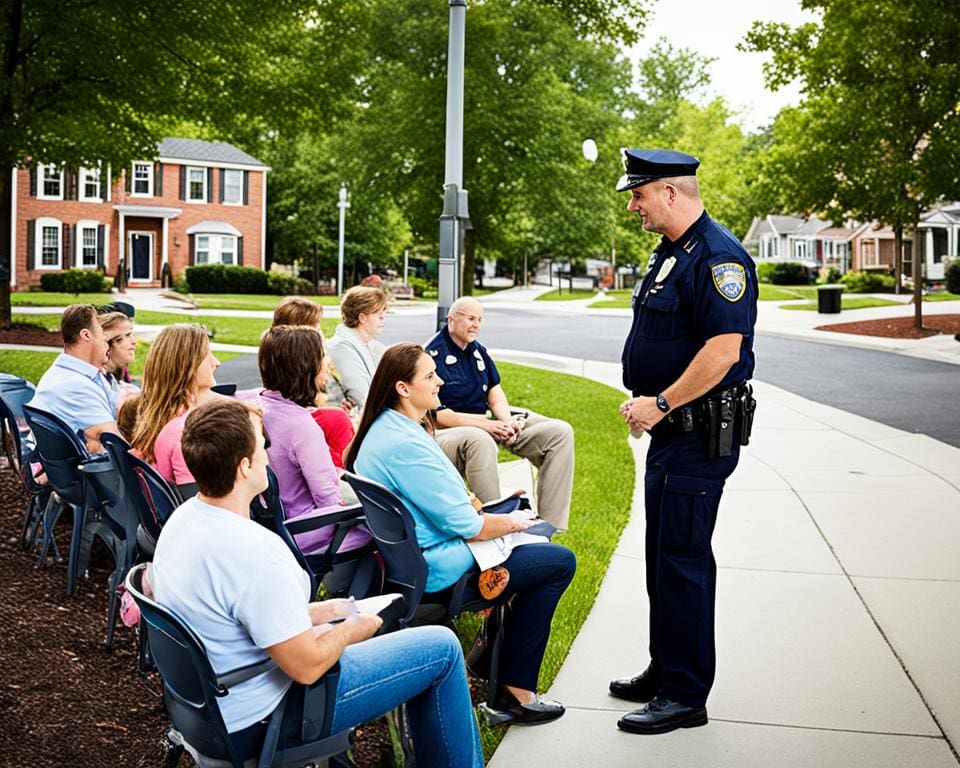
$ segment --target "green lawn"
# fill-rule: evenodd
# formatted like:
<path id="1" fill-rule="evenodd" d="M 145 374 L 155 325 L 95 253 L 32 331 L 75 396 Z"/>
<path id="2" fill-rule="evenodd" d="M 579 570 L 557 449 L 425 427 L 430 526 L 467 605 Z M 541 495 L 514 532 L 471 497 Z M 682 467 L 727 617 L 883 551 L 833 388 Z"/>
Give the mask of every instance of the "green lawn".
<path id="1" fill-rule="evenodd" d="M 945 292 L 929 293 L 923 296 L 923 300 L 926 302 L 951 301 L 960 300 L 960 294 L 956 294 L 944 291 Z"/>
<path id="2" fill-rule="evenodd" d="M 903 302 L 881 298 L 876 298 L 869 296 L 843 296 L 841 300 L 841 309 L 845 310 L 898 305 L 903 306 Z M 780 308 L 788 310 L 817 311 L 818 305 L 816 301 L 799 304 L 793 304 L 781 305 Z"/>
<path id="3" fill-rule="evenodd" d="M 564 288 L 562 293 L 554 290 L 539 295 L 536 299 L 538 301 L 562 301 L 588 299 L 597 296 L 597 291 L 590 289 L 574 289 L 572 292 Z"/>
<path id="4" fill-rule="evenodd" d="M 285 297 L 276 295 L 222 294 L 193 294 L 189 296 L 203 309 L 273 310 L 278 303 Z M 304 296 L 308 299 L 318 304 L 326 306 L 337 306 L 339 301 L 337 296 Z"/>
<path id="5" fill-rule="evenodd" d="M 574 428 L 576 443 L 576 464 L 569 532 L 556 535 L 553 540 L 574 550 L 578 561 L 577 574 L 558 607 L 540 676 L 539 690 L 545 690 L 551 685 L 595 599 L 621 532 L 629 518 L 635 475 L 634 461 L 626 437 L 626 429 L 617 409 L 624 397 L 619 391 L 579 377 L 506 363 L 497 363 L 510 404 L 568 421 Z M 471 645 L 480 620 L 468 614 L 457 621 L 461 638 L 467 646 Z M 490 730 L 481 724 L 482 739 L 488 759 L 503 733 L 503 729 Z M 591 404 L 587 410 L 581 406 L 585 401 Z"/>
<path id="6" fill-rule="evenodd" d="M 599 308 L 603 309 L 616 308 L 632 308 L 632 289 L 630 290 L 608 290 L 605 297 L 588 305 L 589 308 Z"/>
<path id="7" fill-rule="evenodd" d="M 99 293 L 91 293 L 73 294 L 42 292 L 12 292 L 10 296 L 11 306 L 63 307 L 79 303 L 101 305 L 117 300 L 123 300 L 123 296 L 119 294 Z"/>
<path id="8" fill-rule="evenodd" d="M 50 366 L 60 351 L 52 347 L 50 352 L 12 350 L 0 350 L 0 371 L 16 375 L 35 383 Z M 144 342 L 139 342 L 136 356 L 130 370 L 132 376 L 137 377 L 142 375 L 144 362 L 150 345 Z M 240 355 L 242 353 L 228 352 L 217 352 L 216 356 L 221 363 Z"/>
<path id="9" fill-rule="evenodd" d="M 177 323 L 198 323 L 213 332 L 213 342 L 254 346 L 258 346 L 261 334 L 270 324 L 270 318 L 238 318 L 201 315 L 187 315 L 161 312 L 143 311 L 136 314 L 136 322 L 145 325 L 167 325 Z M 59 329 L 60 314 L 26 315 L 13 314 L 13 322 L 36 324 L 49 329 Z M 339 317 L 322 320 L 323 335 L 329 337 L 339 323 Z"/>

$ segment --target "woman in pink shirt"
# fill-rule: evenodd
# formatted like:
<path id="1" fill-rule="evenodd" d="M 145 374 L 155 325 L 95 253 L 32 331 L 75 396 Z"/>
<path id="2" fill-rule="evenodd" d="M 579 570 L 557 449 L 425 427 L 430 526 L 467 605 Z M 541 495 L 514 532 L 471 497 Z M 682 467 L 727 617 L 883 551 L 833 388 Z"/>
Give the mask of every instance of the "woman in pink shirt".
<path id="1" fill-rule="evenodd" d="M 212 396 L 211 389 L 216 383 L 213 373 L 220 364 L 211 351 L 207 331 L 195 324 L 176 324 L 164 328 L 158 335 L 151 346 L 145 363 L 142 390 L 138 403 L 136 426 L 133 435 L 132 444 L 160 473 L 167 481 L 178 486 L 187 495 L 195 494 L 195 481 L 184 460 L 180 445 L 186 414 L 191 408 Z"/>

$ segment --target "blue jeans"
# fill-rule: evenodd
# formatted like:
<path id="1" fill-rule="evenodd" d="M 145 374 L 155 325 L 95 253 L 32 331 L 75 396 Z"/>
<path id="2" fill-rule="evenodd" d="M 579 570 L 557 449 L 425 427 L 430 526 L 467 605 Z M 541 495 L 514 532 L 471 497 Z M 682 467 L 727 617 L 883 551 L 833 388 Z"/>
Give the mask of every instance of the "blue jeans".
<path id="1" fill-rule="evenodd" d="M 418 766 L 426 768 L 484 768 L 484 762 L 477 724 L 467 684 L 461 644 L 454 633 L 445 627 L 432 626 L 406 629 L 347 646 L 340 659 L 340 673 L 329 732 L 334 733 L 372 721 L 406 702 Z M 281 749 L 300 745 L 302 726 L 308 723 L 318 726 L 323 720 L 324 695 L 312 700 L 309 695 L 313 688 L 295 685 L 288 693 L 278 745 Z M 267 720 L 231 735 L 236 750 L 244 758 L 259 753 L 267 728 Z"/>
<path id="2" fill-rule="evenodd" d="M 418 767 L 483 768 L 484 760 L 475 716 L 467 684 L 462 648 L 456 635 L 444 626 L 408 628 L 347 647 L 340 660 L 341 670 L 332 724 L 333 732 L 373 720 L 406 701 Z"/>
<path id="3" fill-rule="evenodd" d="M 493 601 L 484 601 L 479 593 L 476 578 L 472 578 L 464 590 L 464 605 L 474 609 L 479 605 L 496 605 L 515 597 L 505 618 L 503 639 L 498 678 L 500 684 L 536 691 L 540 668 L 550 633 L 552 618 L 559 601 L 574 575 L 576 568 L 576 557 L 568 548 L 552 543 L 538 543 L 518 546 L 503 564 L 509 572 L 510 577 L 504 592 Z"/>

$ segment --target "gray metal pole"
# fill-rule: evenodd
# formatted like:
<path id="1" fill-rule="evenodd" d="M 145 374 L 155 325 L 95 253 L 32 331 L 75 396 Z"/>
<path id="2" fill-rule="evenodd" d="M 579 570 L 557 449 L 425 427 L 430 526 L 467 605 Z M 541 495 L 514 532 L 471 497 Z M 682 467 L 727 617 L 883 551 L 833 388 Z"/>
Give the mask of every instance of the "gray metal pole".
<path id="1" fill-rule="evenodd" d="M 343 296 L 344 251 L 345 227 L 345 219 L 346 209 L 351 206 L 347 198 L 347 191 L 345 183 L 341 183 L 338 202 L 339 214 L 338 260 L 337 296 Z"/>
<path id="2" fill-rule="evenodd" d="M 460 194 L 463 183 L 463 139 L 464 63 L 466 0 L 449 0 L 448 77 L 447 88 L 444 205 L 440 219 L 437 326 L 438 330 L 445 323 L 448 309 L 459 296 L 460 264 L 462 237 L 461 217 L 466 215 L 466 201 L 464 192 L 462 203 Z"/>

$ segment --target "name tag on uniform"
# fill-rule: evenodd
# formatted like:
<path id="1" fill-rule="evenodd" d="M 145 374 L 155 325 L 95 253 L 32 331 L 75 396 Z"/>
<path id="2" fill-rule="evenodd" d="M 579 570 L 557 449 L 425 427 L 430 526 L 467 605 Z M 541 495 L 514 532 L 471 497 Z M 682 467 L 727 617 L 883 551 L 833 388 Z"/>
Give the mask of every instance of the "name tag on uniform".
<path id="1" fill-rule="evenodd" d="M 452 365 L 457 363 L 457 357 L 452 354 L 446 356 L 445 360 L 445 364 Z"/>

